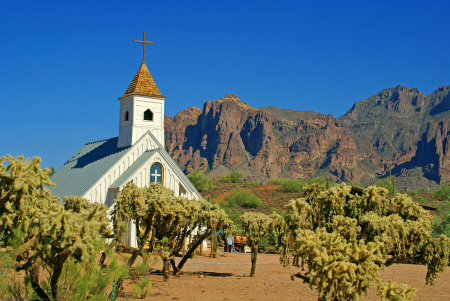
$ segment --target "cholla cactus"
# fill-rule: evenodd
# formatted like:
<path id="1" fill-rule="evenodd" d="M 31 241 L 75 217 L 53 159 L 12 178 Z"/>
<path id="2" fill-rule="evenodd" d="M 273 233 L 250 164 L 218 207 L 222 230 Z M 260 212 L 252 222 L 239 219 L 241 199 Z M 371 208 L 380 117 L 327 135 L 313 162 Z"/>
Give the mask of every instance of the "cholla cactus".
<path id="1" fill-rule="evenodd" d="M 443 272 L 449 264 L 450 244 L 450 239 L 444 235 L 442 235 L 438 238 L 433 238 L 429 240 L 424 249 L 423 255 L 424 263 L 428 265 L 426 279 L 426 283 L 434 284 L 435 280 L 438 276 L 438 273 Z"/>
<path id="2" fill-rule="evenodd" d="M 251 270 L 250 277 L 254 277 L 255 275 L 256 263 L 259 244 L 264 237 L 267 236 L 271 220 L 268 216 L 262 213 L 246 212 L 240 218 L 240 222 L 242 226 L 243 230 L 252 249 L 251 258 L 252 266 Z"/>
<path id="3" fill-rule="evenodd" d="M 405 284 L 398 284 L 390 279 L 388 282 L 384 281 L 381 281 L 378 287 L 377 291 L 377 295 L 380 296 L 382 301 L 388 300 L 393 301 L 408 301 L 413 300 L 416 295 L 416 288 L 412 287 Z"/>
<path id="4" fill-rule="evenodd" d="M 350 193 L 351 187 L 344 183 L 342 184 L 336 185 L 331 188 L 320 193 L 317 198 L 317 205 L 319 209 L 318 218 L 318 227 L 326 227 L 327 229 L 331 229 L 333 221 L 333 217 L 337 215 L 344 215 L 345 209 L 347 205 L 347 199 L 353 197 Z"/>
<path id="5" fill-rule="evenodd" d="M 387 190 L 379 187 L 370 187 L 363 191 L 362 197 L 349 195 L 350 187 L 342 184 L 327 190 L 312 187 L 307 190 L 305 198 L 289 201 L 286 219 L 289 231 L 295 230 L 296 244 L 293 252 L 295 265 L 302 258 L 302 265 L 307 267 L 307 272 L 294 275 L 316 288 L 320 296 L 332 299 L 354 299 L 363 294 L 378 281 L 378 271 L 394 262 L 414 258 L 428 265 L 427 282 L 432 284 L 439 273 L 449 264 L 450 240 L 444 236 L 437 239 L 432 237 L 432 219 L 428 212 L 412 201 L 407 195 L 397 194 L 391 201 L 387 197 Z M 383 284 L 380 289 L 384 289 L 386 298 L 394 298 L 394 285 L 387 286 Z M 397 213 L 388 215 L 388 207 L 390 203 Z M 406 297 L 413 296 L 410 289 L 403 289 Z M 386 261 L 389 253 L 390 260 Z"/>
<path id="6" fill-rule="evenodd" d="M 208 237 L 212 235 L 216 229 L 223 229 L 226 234 L 231 233 L 234 229 L 233 222 L 228 217 L 224 210 L 220 209 L 218 205 L 202 199 L 198 200 L 192 200 L 191 208 L 187 213 L 187 219 L 188 223 L 177 233 L 175 248 L 172 249 L 173 255 L 179 255 L 182 250 L 182 246 L 189 234 L 190 236 L 193 229 L 197 229 L 196 234 L 192 238 L 191 243 L 186 253 L 175 268 L 175 262 L 171 259 L 174 270 L 174 274 L 178 275 L 188 259 L 192 257 L 196 248 Z"/>
<path id="7" fill-rule="evenodd" d="M 17 259 L 16 270 L 24 269 L 30 278 L 32 287 L 41 299 L 49 299 L 48 294 L 39 286 L 39 265 L 43 262 L 51 271 L 51 291 L 53 299 L 60 299 L 58 285 L 64 263 L 71 257 L 83 261 L 86 255 L 93 252 L 93 242 L 100 236 L 109 232 L 106 214 L 107 210 L 106 206 L 99 204 L 92 204 L 82 198 L 74 197 L 65 199 L 67 209 L 61 204 L 60 200 L 44 187 L 53 185 L 48 178 L 48 169 L 42 170 L 39 165 L 41 158 L 28 159 L 24 161 L 22 156 L 15 158 L 9 156 L 0 158 L 0 231 L 4 231 L 10 239 L 16 234 L 12 230 L 21 229 L 23 244 L 16 252 Z"/>
<path id="8" fill-rule="evenodd" d="M 232 230 L 233 225 L 224 211 L 216 205 L 203 200 L 191 200 L 181 197 L 174 197 L 174 193 L 160 184 L 154 183 L 147 187 L 141 188 L 130 182 L 124 186 L 123 190 L 118 195 L 112 216 L 116 237 L 116 244 L 121 248 L 126 248 L 131 251 L 132 255 L 128 261 L 128 266 L 132 266 L 136 259 L 143 251 L 145 244 L 149 241 L 150 231 L 154 231 L 150 243 L 150 251 L 156 246 L 164 263 L 163 268 L 163 274 L 166 280 L 169 278 L 170 266 L 171 262 L 175 274 L 179 273 L 187 260 L 193 256 L 195 250 L 213 231 L 217 227 L 228 231 Z M 121 238 L 126 227 L 123 225 L 133 220 L 136 222 L 138 247 L 132 248 L 122 243 Z M 185 255 L 177 266 L 172 258 L 181 252 L 187 237 L 191 236 L 192 240 Z M 193 230 L 196 230 L 196 235 L 192 237 Z M 119 289 L 122 283 L 119 281 L 117 286 Z"/>
<path id="9" fill-rule="evenodd" d="M 348 242 L 336 232 L 329 233 L 323 228 L 314 231 L 298 229 L 297 234 L 294 256 L 302 257 L 304 266 L 306 265 L 308 271 L 306 275 L 300 274 L 293 275 L 302 279 L 309 284 L 311 288 L 315 286 L 320 297 L 325 297 L 332 300 L 336 298 L 344 300 L 356 299 L 359 296 L 366 293 L 369 288 L 373 287 L 376 282 L 379 271 L 384 262 L 383 254 L 380 251 L 380 244 L 372 243 L 365 244 L 364 240 L 357 243 Z"/>
<path id="10" fill-rule="evenodd" d="M 37 157 L 30 159 L 23 160 L 23 156 L 13 157 L 9 155 L 0 159 L 0 232 L 3 232 L 9 239 L 13 229 L 21 229 L 26 233 L 28 232 L 30 223 L 33 218 L 38 218 L 36 215 L 42 199 L 52 198 L 51 194 L 46 192 L 44 186 L 52 186 L 54 185 L 50 180 L 48 176 L 49 169 L 42 170 L 40 167 L 41 159 Z"/>
<path id="11" fill-rule="evenodd" d="M 289 228 L 293 231 L 297 229 L 312 229 L 315 221 L 315 213 L 312 207 L 305 198 L 296 199 L 290 200 L 286 206 L 287 213 L 286 218 L 286 222 L 289 226 Z"/>
<path id="12" fill-rule="evenodd" d="M 412 199 L 405 194 L 398 193 L 395 197 L 391 199 L 390 203 L 396 207 L 396 213 L 400 216 L 405 220 L 410 220 L 415 221 L 420 219 L 429 221 L 430 227 L 432 223 L 432 219 L 428 212 L 419 205 L 415 203 Z"/>
<path id="13" fill-rule="evenodd" d="M 52 269 L 51 280 L 51 285 L 52 297 L 55 299 L 61 299 L 59 292 L 59 279 L 63 270 L 63 265 L 71 256 L 78 260 L 84 261 L 87 255 L 94 253 L 94 242 L 101 236 L 110 233 L 109 224 L 107 217 L 107 207 L 103 204 L 95 203 L 91 203 L 87 200 L 77 197 L 74 203 L 80 204 L 74 209 L 65 210 L 62 204 L 57 203 L 50 204 L 46 213 L 46 218 L 42 218 L 39 223 L 37 239 L 37 243 L 32 250 Z M 64 198 L 69 204 L 74 199 L 68 198 Z"/>
<path id="14" fill-rule="evenodd" d="M 388 192 L 386 188 L 375 186 L 370 186 L 364 190 L 362 196 L 355 196 L 348 201 L 348 205 L 346 209 L 346 213 L 349 217 L 358 218 L 368 212 L 373 212 L 378 215 L 386 215 L 389 203 L 389 199 L 387 198 Z"/>
<path id="15" fill-rule="evenodd" d="M 338 216 L 334 216 L 333 221 L 333 226 L 332 224 L 333 232 L 337 233 L 344 238 L 350 242 L 356 242 L 358 234 L 361 233 L 361 228 L 358 224 L 358 223 L 357 219 L 341 216 L 343 215 L 336 215 Z"/>
<path id="16" fill-rule="evenodd" d="M 269 216 L 270 222 L 268 234 L 269 241 L 277 247 L 277 250 L 280 254 L 280 261 L 286 268 L 290 263 L 289 235 L 289 230 L 288 232 L 287 224 L 282 216 L 274 212 Z"/>

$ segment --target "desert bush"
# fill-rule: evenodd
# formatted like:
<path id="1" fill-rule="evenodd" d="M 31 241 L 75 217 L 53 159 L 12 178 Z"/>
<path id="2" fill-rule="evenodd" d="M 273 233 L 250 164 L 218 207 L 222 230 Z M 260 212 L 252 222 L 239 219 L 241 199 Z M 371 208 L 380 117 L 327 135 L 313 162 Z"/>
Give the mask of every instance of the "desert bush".
<path id="1" fill-rule="evenodd" d="M 17 276 L 18 272 L 15 270 L 16 260 L 16 253 L 22 245 L 24 233 L 19 229 L 14 229 L 14 236 L 10 236 L 8 243 L 8 247 L 4 250 L 0 251 L 0 299 L 14 300 L 31 299 L 36 296 L 30 284 L 29 278 L 25 277 L 25 281 L 21 282 L 17 281 Z"/>
<path id="2" fill-rule="evenodd" d="M 279 179 L 270 179 L 268 182 L 269 185 L 281 185 L 281 184 L 284 179 L 283 179 L 277 178 Z"/>
<path id="3" fill-rule="evenodd" d="M 303 187 L 304 183 L 302 181 L 295 179 L 288 179 L 281 181 L 280 190 L 284 192 L 299 192 L 303 191 Z"/>
<path id="4" fill-rule="evenodd" d="M 61 277 L 59 290 L 62 296 L 67 299 L 77 300 L 94 299 L 107 299 L 112 287 L 113 279 L 126 279 L 128 276 L 128 266 L 120 261 L 119 255 L 109 248 L 105 248 L 105 243 L 104 239 L 99 239 L 93 243 L 94 251 L 85 261 L 77 261 L 73 259 L 69 259 L 64 266 Z M 108 264 L 103 267 L 99 264 L 100 257 L 102 252 L 106 253 L 104 262 Z M 51 283 L 51 279 L 46 279 L 45 287 L 50 287 Z"/>
<path id="5" fill-rule="evenodd" d="M 229 195 L 225 197 L 225 201 L 228 203 L 230 207 L 234 207 L 238 206 L 244 208 L 257 208 L 262 207 L 263 203 L 257 196 L 250 192 L 249 192 L 242 189 L 238 190 L 232 190 L 230 194 Z"/>
<path id="6" fill-rule="evenodd" d="M 433 193 L 433 195 L 440 198 L 444 200 L 450 200 L 450 182 L 443 184 L 438 190 Z"/>
<path id="7" fill-rule="evenodd" d="M 231 174 L 219 178 L 219 182 L 228 183 L 243 183 L 242 174 L 234 170 L 229 173 Z"/>
<path id="8" fill-rule="evenodd" d="M 440 213 L 440 218 L 436 218 L 433 227 L 433 232 L 436 237 L 437 237 L 443 234 L 447 236 L 448 237 L 450 237 L 450 209 L 447 205 L 447 207 L 442 209 Z"/>
<path id="9" fill-rule="evenodd" d="M 212 185 L 212 180 L 207 177 L 199 171 L 197 170 L 187 175 L 187 176 L 190 181 L 195 187 L 199 192 L 205 192 L 211 189 Z"/>
<path id="10" fill-rule="evenodd" d="M 328 182 L 329 187 L 333 186 L 325 178 L 321 177 L 315 177 L 308 180 L 308 185 L 312 186 L 310 185 L 316 184 L 326 188 Z"/>
<path id="11" fill-rule="evenodd" d="M 389 193 L 390 194 L 394 194 L 394 185 L 390 178 L 387 177 L 376 181 L 373 185 L 378 187 L 382 187 L 388 189 Z"/>
<path id="12" fill-rule="evenodd" d="M 151 280 L 147 278 L 143 278 L 139 280 L 138 284 L 133 287 L 132 292 L 133 297 L 138 298 L 143 298 L 151 294 Z"/>

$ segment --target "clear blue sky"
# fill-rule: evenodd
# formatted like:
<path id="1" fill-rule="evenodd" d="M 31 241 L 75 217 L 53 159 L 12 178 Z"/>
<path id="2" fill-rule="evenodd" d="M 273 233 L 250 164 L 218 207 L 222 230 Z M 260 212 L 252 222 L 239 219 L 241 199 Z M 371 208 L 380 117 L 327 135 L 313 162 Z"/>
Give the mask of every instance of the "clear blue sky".
<path id="1" fill-rule="evenodd" d="M 272 106 L 301 110 L 310 110 L 339 117 L 355 103 L 386 88 L 400 84 L 417 88 L 426 94 L 432 93 L 437 87 L 450 84 L 450 1 L 337 1 L 250 1 L 240 0 L 170 1 L 0 1 L 0 76 L 1 98 L 0 155 L 41 156 L 44 166 L 59 167 L 87 142 L 118 136 L 118 97 L 122 96 L 141 63 L 142 45 L 131 41 L 142 38 L 143 29 L 147 32 L 147 39 L 157 43 L 147 47 L 146 62 L 162 94 L 166 97 L 166 114 L 171 116 L 190 106 L 201 107 L 206 100 L 216 100 L 232 92 L 253 107 Z"/>

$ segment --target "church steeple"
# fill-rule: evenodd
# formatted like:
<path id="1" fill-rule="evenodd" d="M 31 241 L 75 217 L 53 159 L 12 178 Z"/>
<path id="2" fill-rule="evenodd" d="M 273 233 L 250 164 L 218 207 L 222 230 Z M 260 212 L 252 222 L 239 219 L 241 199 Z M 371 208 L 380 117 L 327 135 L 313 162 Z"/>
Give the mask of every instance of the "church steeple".
<path id="1" fill-rule="evenodd" d="M 134 77 L 123 96 L 119 98 L 120 102 L 120 116 L 119 127 L 118 148 L 125 147 L 132 145 L 149 130 L 158 140 L 161 145 L 164 145 L 164 102 L 166 98 L 162 96 L 147 67 L 145 63 L 145 44 L 155 44 L 152 42 L 145 41 L 145 31 L 143 41 L 133 41 L 143 43 L 143 62 Z"/>
<path id="2" fill-rule="evenodd" d="M 166 97 L 162 96 L 147 67 L 144 61 L 140 67 L 127 89 L 125 93 L 121 98 L 133 95 L 138 95 L 154 97 L 164 98 Z"/>

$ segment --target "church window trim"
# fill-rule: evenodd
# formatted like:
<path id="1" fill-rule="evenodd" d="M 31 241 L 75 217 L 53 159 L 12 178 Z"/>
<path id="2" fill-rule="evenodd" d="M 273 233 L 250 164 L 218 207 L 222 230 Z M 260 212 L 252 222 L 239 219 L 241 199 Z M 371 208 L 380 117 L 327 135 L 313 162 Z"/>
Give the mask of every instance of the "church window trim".
<path id="1" fill-rule="evenodd" d="M 163 184 L 164 182 L 164 167 L 161 163 L 157 162 L 156 162 L 152 164 L 150 168 L 150 183 L 160 183 Z M 152 173 L 153 166 L 157 166 L 156 165 L 160 166 L 161 172 L 161 174 L 158 174 L 156 171 Z M 158 181 L 158 177 L 161 177 L 161 181 L 160 182 Z M 156 180 L 156 181 L 152 181 L 152 178 Z M 156 176 L 156 179 L 155 178 Z"/>
<path id="2" fill-rule="evenodd" d="M 149 109 L 148 109 L 144 111 L 144 115 L 143 117 L 144 121 L 153 121 L 153 112 Z"/>

